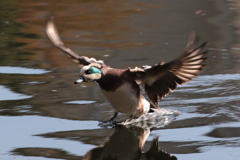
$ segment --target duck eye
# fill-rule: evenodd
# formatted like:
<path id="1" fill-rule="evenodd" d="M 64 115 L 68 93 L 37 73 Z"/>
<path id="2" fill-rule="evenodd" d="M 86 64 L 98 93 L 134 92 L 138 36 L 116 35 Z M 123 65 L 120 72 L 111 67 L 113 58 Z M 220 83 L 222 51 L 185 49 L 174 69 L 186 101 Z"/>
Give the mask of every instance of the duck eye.
<path id="1" fill-rule="evenodd" d="M 86 72 L 85 70 L 85 74 L 91 74 L 91 70 L 87 70 Z"/>

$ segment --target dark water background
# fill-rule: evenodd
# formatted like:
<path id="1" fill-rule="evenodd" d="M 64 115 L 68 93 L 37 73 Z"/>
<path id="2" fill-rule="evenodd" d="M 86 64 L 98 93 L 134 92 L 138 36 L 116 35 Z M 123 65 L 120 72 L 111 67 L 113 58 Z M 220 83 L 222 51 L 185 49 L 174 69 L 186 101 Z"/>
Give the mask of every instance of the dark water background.
<path id="1" fill-rule="evenodd" d="M 169 124 L 161 128 L 153 130 L 149 135 L 142 152 L 148 151 L 151 139 L 159 135 L 159 146 L 165 151 L 181 160 L 198 160 L 209 159 L 213 160 L 240 159 L 240 90 L 240 27 L 240 2 L 236 0 L 127 0 L 116 1 L 112 0 L 58 0 L 0 0 L 0 156 L 0 160 L 25 160 L 82 159 L 91 153 L 97 157 L 97 152 L 92 151 L 97 147 L 113 137 L 113 132 L 119 139 L 130 136 L 128 129 L 100 128 L 97 121 L 106 119 L 113 114 L 113 110 L 95 83 L 89 84 L 73 85 L 73 81 L 77 78 L 79 67 L 53 46 L 47 38 L 44 31 L 46 16 L 53 15 L 62 38 L 68 47 L 80 54 L 104 60 L 106 64 L 118 68 L 122 68 L 155 64 L 161 60 L 170 61 L 179 55 L 184 49 L 188 35 L 192 31 L 196 31 L 201 37 L 203 41 L 208 41 L 209 54 L 206 69 L 201 75 L 193 81 L 181 87 L 162 101 L 159 105 L 165 108 L 177 110 L 182 113 Z M 129 156 L 133 152 L 129 148 Z"/>

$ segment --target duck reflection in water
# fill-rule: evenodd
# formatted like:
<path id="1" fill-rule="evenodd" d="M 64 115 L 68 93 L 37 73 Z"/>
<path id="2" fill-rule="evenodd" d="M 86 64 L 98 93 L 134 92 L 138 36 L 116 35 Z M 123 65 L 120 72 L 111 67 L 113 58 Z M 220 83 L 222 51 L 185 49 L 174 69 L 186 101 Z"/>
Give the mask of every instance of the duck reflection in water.
<path id="1" fill-rule="evenodd" d="M 91 150 L 85 155 L 84 160 L 177 160 L 177 158 L 164 151 L 160 149 L 158 139 L 158 137 L 154 138 L 151 143 L 150 147 L 147 151 L 143 152 L 143 148 L 146 141 L 146 140 L 150 134 L 150 129 L 148 128 L 143 128 L 135 126 L 125 126 L 117 125 L 115 129 L 113 134 L 110 137 L 109 141 L 104 144 L 103 146 L 97 147 Z"/>

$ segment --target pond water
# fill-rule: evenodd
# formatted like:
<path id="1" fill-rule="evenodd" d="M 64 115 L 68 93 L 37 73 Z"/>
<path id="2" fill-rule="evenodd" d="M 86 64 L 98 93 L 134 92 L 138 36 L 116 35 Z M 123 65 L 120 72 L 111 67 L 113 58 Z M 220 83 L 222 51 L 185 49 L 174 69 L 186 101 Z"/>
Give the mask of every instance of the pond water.
<path id="1" fill-rule="evenodd" d="M 0 56 L 0 160 L 43 160 L 66 159 L 70 160 L 81 159 L 147 159 L 151 157 L 157 159 L 200 160 L 204 159 L 231 160 L 240 159 L 240 90 L 240 69 L 239 65 L 240 59 L 240 4 L 238 0 L 145 0 L 124 0 L 120 1 L 106 0 L 74 0 L 70 1 L 42 0 L 35 1 L 29 0 L 0 0 Z M 186 45 L 187 37 L 191 31 L 196 31 L 203 41 L 208 41 L 207 47 L 209 51 L 205 71 L 191 82 L 181 86 L 158 104 L 166 110 L 180 112 L 180 114 L 163 121 L 158 128 L 147 128 L 134 126 L 102 127 L 98 125 L 100 121 L 105 120 L 113 114 L 113 110 L 96 83 L 87 84 L 83 83 L 77 86 L 72 83 L 78 78 L 79 67 L 60 51 L 52 46 L 44 31 L 47 16 L 54 16 L 60 34 L 66 45 L 79 54 L 103 60 L 107 64 L 113 67 L 122 68 L 156 64 L 160 61 L 170 61 L 180 55 Z M 153 152 L 154 148 L 159 147 L 157 154 Z"/>

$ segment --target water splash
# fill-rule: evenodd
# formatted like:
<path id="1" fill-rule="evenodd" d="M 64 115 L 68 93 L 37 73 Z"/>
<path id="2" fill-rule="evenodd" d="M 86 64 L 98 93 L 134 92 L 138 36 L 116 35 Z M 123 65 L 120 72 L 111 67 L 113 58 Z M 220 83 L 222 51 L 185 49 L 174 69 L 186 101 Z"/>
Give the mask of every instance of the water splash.
<path id="1" fill-rule="evenodd" d="M 144 129 L 150 128 L 161 128 L 167 125 L 173 121 L 180 113 L 180 112 L 176 110 L 159 108 L 160 109 L 155 109 L 154 112 L 144 114 L 137 118 L 131 119 L 130 121 L 115 123 L 117 125 L 132 126 L 136 126 L 140 127 Z M 114 125 L 114 123 L 110 122 L 100 122 L 99 125 L 101 127 L 113 127 Z"/>
<path id="2" fill-rule="evenodd" d="M 176 110 L 168 109 L 158 108 L 160 109 L 153 110 L 155 111 L 151 113 L 147 113 L 143 115 L 142 115 L 136 119 L 133 119 L 129 121 L 120 124 L 127 125 L 132 125 L 137 126 L 143 128 L 159 128 L 163 127 L 167 125 L 175 119 L 180 113 L 180 112 Z"/>

